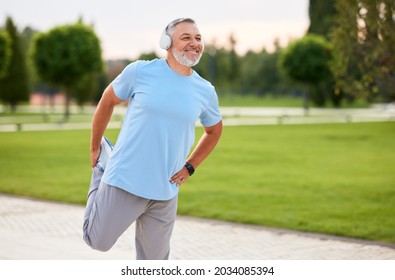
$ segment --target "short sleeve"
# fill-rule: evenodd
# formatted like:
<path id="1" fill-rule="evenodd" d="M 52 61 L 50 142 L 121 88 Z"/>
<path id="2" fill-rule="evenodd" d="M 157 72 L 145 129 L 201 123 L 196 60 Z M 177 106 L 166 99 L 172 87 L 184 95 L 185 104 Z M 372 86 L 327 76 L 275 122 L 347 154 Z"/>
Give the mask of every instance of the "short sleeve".
<path id="1" fill-rule="evenodd" d="M 218 98 L 214 88 L 210 99 L 206 109 L 200 116 L 200 120 L 202 125 L 206 127 L 209 127 L 215 125 L 220 121 L 222 120 L 222 116 L 221 116 L 219 107 Z"/>
<path id="2" fill-rule="evenodd" d="M 133 94 L 134 89 L 135 85 L 136 76 L 137 68 L 137 62 L 134 62 L 125 67 L 123 71 L 113 80 L 112 85 L 116 96 L 122 100 L 126 100 L 130 98 Z"/>

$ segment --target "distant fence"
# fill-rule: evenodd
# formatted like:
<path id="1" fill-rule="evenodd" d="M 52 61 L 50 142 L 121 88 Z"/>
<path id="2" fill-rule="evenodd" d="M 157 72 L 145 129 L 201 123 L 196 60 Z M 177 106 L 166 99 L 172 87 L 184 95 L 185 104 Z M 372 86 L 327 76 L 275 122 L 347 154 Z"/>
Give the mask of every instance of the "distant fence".
<path id="1" fill-rule="evenodd" d="M 307 112 L 301 108 L 269 108 L 227 107 L 221 108 L 221 112 L 225 126 L 252 125 L 280 125 L 303 124 L 332 123 L 371 122 L 376 122 L 395 121 L 395 106 L 378 106 L 373 108 L 363 109 L 311 109 Z M 0 117 L 0 132 L 30 131 L 51 130 L 66 130 L 91 129 L 91 117 L 95 108 L 90 108 L 83 112 L 90 117 L 80 122 L 65 122 L 49 123 L 42 120 L 43 115 L 31 116 L 20 116 L 16 117 L 8 116 Z M 120 128 L 126 111 L 126 107 L 118 107 L 114 112 L 114 117 L 107 128 Z"/>

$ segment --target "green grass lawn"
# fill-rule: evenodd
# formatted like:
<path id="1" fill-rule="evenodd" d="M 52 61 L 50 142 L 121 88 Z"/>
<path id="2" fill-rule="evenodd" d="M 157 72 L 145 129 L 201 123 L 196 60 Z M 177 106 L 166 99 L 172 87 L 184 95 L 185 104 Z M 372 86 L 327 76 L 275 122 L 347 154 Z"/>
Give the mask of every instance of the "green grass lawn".
<path id="1" fill-rule="evenodd" d="M 267 94 L 263 96 L 259 96 L 251 94 L 244 95 L 236 94 L 223 94 L 219 96 L 220 105 L 224 107 L 228 106 L 232 107 L 236 106 L 237 107 L 290 107 L 303 108 L 304 100 L 303 102 L 303 97 L 294 97 L 287 95 L 273 95 Z M 364 100 L 359 99 L 351 103 L 343 102 L 341 108 L 367 108 L 371 106 Z M 333 104 L 328 100 L 325 106 L 327 108 L 334 108 Z M 309 105 L 312 108 L 316 107 L 311 101 Z"/>
<path id="2" fill-rule="evenodd" d="M 319 232 L 395 243 L 395 122 L 382 123 L 370 123 L 225 127 L 222 138 L 216 150 L 199 168 L 191 179 L 181 187 L 179 202 L 179 214 L 203 217 L 313 232 Z M 21 195 L 80 204 L 84 204 L 90 178 L 89 147 L 90 131 L 50 131 L 46 132 L 28 132 L 0 133 L 0 193 Z M 118 131 L 110 130 L 105 134 L 115 142 Z M 203 129 L 197 128 L 197 137 Z"/>

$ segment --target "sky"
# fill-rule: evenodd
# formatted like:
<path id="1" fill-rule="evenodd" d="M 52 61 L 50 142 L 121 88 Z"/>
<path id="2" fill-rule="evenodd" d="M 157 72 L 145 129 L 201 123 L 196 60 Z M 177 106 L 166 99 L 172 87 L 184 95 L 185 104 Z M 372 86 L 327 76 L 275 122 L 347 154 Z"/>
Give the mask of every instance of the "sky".
<path id="1" fill-rule="evenodd" d="M 218 47 L 228 47 L 229 36 L 233 35 L 236 40 L 236 51 L 242 55 L 248 50 L 259 51 L 264 47 L 269 51 L 273 51 L 273 42 L 278 38 L 280 45 L 285 46 L 291 40 L 302 37 L 305 33 L 309 24 L 308 10 L 309 0 L 201 0 L 193 2 L 178 0 L 161 1 L 157 0 L 36 0 L 0 0 L 0 26 L 4 26 L 7 16 L 11 17 L 20 32 L 28 26 L 36 30 L 45 32 L 56 26 L 73 23 L 81 17 L 86 24 L 91 24 L 100 40 L 104 59 L 136 59 L 140 54 L 154 51 L 160 55 L 165 55 L 165 51 L 160 49 L 158 43 L 161 34 L 166 25 L 174 19 L 182 17 L 189 17 L 195 20 L 206 44 L 214 44 Z"/>

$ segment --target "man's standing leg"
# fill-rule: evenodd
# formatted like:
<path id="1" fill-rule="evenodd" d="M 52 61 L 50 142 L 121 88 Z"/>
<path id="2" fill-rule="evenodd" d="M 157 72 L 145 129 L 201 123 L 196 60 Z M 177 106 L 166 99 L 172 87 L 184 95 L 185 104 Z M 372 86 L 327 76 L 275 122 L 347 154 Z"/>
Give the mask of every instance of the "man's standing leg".
<path id="1" fill-rule="evenodd" d="M 178 196 L 176 196 L 170 200 L 162 201 L 150 200 L 146 211 L 136 220 L 136 237 L 135 235 L 137 255 L 136 258 L 142 260 L 142 259 L 159 260 L 166 260 L 169 258 L 170 250 L 170 241 L 176 217 L 177 210 Z"/>

